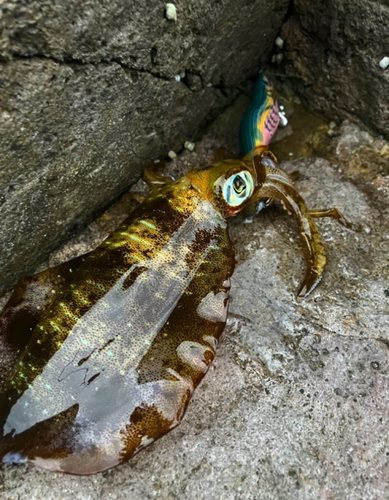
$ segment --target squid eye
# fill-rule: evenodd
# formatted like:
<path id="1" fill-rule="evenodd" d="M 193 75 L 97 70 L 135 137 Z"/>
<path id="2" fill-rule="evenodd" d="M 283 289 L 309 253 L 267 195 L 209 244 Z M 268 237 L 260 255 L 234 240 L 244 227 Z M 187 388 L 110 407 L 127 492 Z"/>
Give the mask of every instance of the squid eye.
<path id="1" fill-rule="evenodd" d="M 231 176 L 225 183 L 223 187 L 223 196 L 228 205 L 235 207 L 240 205 L 249 198 L 250 198 L 254 190 L 254 186 L 253 179 L 250 173 L 246 171 L 243 171 Z"/>

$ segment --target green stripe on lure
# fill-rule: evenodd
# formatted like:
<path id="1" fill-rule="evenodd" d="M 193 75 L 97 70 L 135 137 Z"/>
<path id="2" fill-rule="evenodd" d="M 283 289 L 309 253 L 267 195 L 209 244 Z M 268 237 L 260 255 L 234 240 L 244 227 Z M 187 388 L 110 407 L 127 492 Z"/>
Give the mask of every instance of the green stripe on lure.
<path id="1" fill-rule="evenodd" d="M 251 102 L 240 124 L 239 136 L 241 151 L 244 156 L 256 148 L 269 145 L 270 142 L 278 127 L 280 121 L 278 104 L 275 99 L 273 86 L 269 81 L 265 75 L 261 73 L 257 80 Z"/>
<path id="2" fill-rule="evenodd" d="M 251 204 L 264 200 L 278 198 L 297 220 L 306 256 L 307 271 L 298 293 L 307 296 L 320 281 L 326 260 L 323 246 L 313 218 L 330 216 L 350 226 L 336 209 L 309 211 L 290 179 L 279 167 L 273 154 L 256 148 L 252 159 L 218 161 L 200 170 L 193 170 L 177 181 L 148 172 L 147 180 L 151 188 L 149 196 L 110 237 L 90 253 L 26 279 L 19 283 L 0 317 L 0 461 L 7 463 L 31 463 L 49 470 L 84 475 L 100 472 L 120 464 L 179 424 L 194 390 L 205 375 L 215 355 L 216 346 L 226 324 L 231 276 L 234 268 L 234 255 L 226 220 Z"/>

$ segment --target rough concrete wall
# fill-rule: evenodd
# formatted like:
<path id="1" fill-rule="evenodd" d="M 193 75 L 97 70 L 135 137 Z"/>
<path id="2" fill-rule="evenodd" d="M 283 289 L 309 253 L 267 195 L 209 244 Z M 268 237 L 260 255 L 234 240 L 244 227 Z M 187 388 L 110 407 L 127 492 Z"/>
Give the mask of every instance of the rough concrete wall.
<path id="1" fill-rule="evenodd" d="M 285 40 L 286 74 L 298 77 L 292 80 L 299 93 L 311 109 L 324 113 L 330 118 L 338 120 L 345 117 L 356 119 L 385 135 L 389 136 L 389 68 L 385 70 L 380 68 L 379 63 L 384 56 L 389 56 L 389 4 L 387 0 L 329 0 L 325 2 L 318 0 L 294 0 L 291 16 L 282 30 L 282 35 Z"/>
<path id="2" fill-rule="evenodd" d="M 0 292 L 10 288 L 20 276 L 30 272 L 54 248 L 139 177 L 142 165 L 172 149 L 177 149 L 237 96 L 239 85 L 256 72 L 268 55 L 286 12 L 288 0 L 255 0 L 236 3 L 232 0 L 216 2 L 182 0 L 177 3 L 177 21 L 168 21 L 164 15 L 164 1 L 120 0 L 108 1 L 48 0 L 36 1 L 0 1 Z M 178 82 L 173 77 L 180 74 L 184 77 Z"/>

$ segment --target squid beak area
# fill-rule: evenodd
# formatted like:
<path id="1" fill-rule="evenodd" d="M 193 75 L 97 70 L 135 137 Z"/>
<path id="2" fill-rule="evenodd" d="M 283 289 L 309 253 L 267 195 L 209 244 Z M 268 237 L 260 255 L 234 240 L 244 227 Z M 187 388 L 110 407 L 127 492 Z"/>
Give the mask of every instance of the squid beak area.
<path id="1" fill-rule="evenodd" d="M 259 207 L 262 200 L 266 200 L 279 199 L 285 210 L 294 217 L 297 221 L 302 242 L 307 269 L 304 277 L 297 291 L 297 297 L 304 298 L 310 294 L 320 282 L 326 262 L 326 258 L 323 244 L 316 225 L 303 199 L 294 186 L 292 181 L 289 176 L 274 164 L 270 165 L 266 165 L 260 158 L 257 163 L 254 158 L 254 166 L 258 180 L 258 187 L 250 202 L 256 202 Z"/>

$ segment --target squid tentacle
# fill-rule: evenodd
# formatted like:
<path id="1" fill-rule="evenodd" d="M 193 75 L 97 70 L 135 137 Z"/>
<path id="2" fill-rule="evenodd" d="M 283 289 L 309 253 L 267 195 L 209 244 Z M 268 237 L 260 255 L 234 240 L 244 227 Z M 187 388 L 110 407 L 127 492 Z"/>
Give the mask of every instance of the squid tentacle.
<path id="1" fill-rule="evenodd" d="M 352 229 L 353 225 L 336 209 L 332 208 L 328 209 L 309 210 L 306 205 L 304 200 L 295 188 L 292 181 L 288 175 L 280 169 L 274 161 L 276 159 L 269 151 L 259 156 L 254 157 L 253 164 L 260 182 L 260 186 L 255 194 L 255 199 L 270 198 L 276 198 L 280 200 L 284 208 L 294 216 L 297 221 L 303 245 L 304 253 L 307 266 L 306 272 L 297 292 L 297 297 L 307 297 L 316 287 L 322 278 L 323 271 L 326 264 L 326 256 L 323 243 L 316 225 L 313 219 L 316 218 L 329 217 L 333 218 L 347 228 Z"/>

